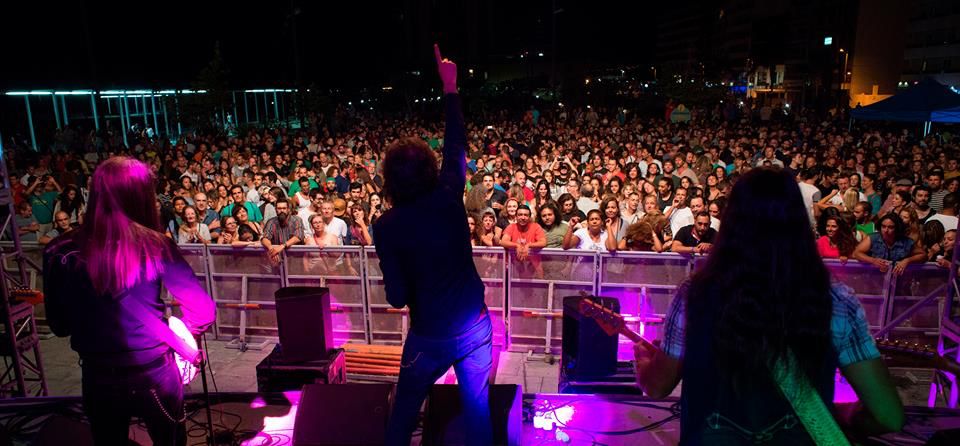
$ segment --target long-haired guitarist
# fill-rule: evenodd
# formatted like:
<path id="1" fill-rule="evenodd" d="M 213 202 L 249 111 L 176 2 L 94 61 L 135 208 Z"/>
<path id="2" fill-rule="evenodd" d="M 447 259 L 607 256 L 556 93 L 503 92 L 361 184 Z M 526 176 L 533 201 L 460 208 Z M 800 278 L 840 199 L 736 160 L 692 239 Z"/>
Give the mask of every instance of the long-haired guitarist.
<path id="1" fill-rule="evenodd" d="M 744 175 L 735 185 L 723 218 L 723 226 L 705 266 L 684 284 L 668 310 L 663 350 L 642 341 L 635 345 L 639 386 L 651 397 L 668 396 L 682 378 L 681 445 L 775 444 L 779 445 L 844 444 L 843 431 L 869 434 L 900 430 L 904 422 L 903 407 L 869 331 L 864 311 L 850 288 L 832 281 L 818 253 L 796 180 L 781 170 L 757 169 Z M 839 410 L 833 406 L 834 375 L 838 366 L 857 394 L 860 404 Z"/>
<path id="2" fill-rule="evenodd" d="M 162 284 L 180 302 L 185 325 L 192 332 L 197 334 L 213 323 L 215 316 L 214 302 L 201 287 L 192 270 L 173 243 L 161 234 L 153 174 L 147 165 L 131 158 L 113 157 L 98 166 L 94 174 L 86 216 L 82 227 L 54 240 L 44 251 L 44 287 L 47 321 L 57 336 L 71 336 L 71 346 L 79 355 L 82 368 L 83 407 L 91 425 L 96 445 L 126 444 L 131 416 L 141 416 L 155 445 L 183 445 L 187 441 L 184 426 L 183 385 L 169 344 L 164 339 L 166 326 L 153 327 L 144 323 L 145 317 L 163 320 L 164 305 L 160 298 Z"/>

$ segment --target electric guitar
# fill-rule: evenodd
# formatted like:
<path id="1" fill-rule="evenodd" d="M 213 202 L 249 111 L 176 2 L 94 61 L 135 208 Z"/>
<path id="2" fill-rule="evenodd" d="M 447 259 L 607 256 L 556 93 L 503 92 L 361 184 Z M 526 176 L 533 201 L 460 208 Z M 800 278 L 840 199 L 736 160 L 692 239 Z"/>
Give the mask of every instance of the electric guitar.
<path id="1" fill-rule="evenodd" d="M 960 365 L 955 360 L 938 354 L 936 350 L 928 346 L 884 339 L 876 339 L 876 346 L 883 355 L 884 362 L 889 366 L 896 367 L 922 367 L 931 368 L 960 376 Z M 578 309 L 579 313 L 596 321 L 598 325 L 606 334 L 611 335 L 621 334 L 634 342 L 650 343 L 638 334 L 627 328 L 623 316 L 591 300 L 586 296 L 579 302 Z"/>
<path id="2" fill-rule="evenodd" d="M 188 346 L 194 350 L 199 350 L 196 340 L 192 334 L 181 320 L 171 315 L 167 321 L 170 330 Z M 185 385 L 189 384 L 198 374 L 198 365 L 184 358 L 174 349 L 174 356 L 175 362 L 180 373 L 182 384 Z M 202 361 L 202 355 L 200 357 Z"/>

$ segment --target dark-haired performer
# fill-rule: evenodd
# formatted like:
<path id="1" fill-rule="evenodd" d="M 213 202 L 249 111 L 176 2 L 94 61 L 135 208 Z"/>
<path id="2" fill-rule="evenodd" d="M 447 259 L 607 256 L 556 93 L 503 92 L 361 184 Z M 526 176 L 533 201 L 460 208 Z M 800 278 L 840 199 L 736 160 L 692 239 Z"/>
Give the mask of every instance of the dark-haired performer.
<path id="1" fill-rule="evenodd" d="M 456 64 L 441 57 L 439 48 L 434 46 L 435 54 L 446 102 L 446 128 L 443 150 L 443 163 L 438 173 L 436 157 L 426 143 L 418 139 L 401 140 L 388 148 L 383 163 L 384 193 L 394 206 L 376 222 L 377 252 L 383 274 L 387 301 L 396 308 L 409 307 L 411 323 L 403 353 L 397 393 L 387 433 L 387 444 L 408 446 L 422 404 L 432 384 L 451 367 L 455 368 L 464 404 L 468 445 L 489 445 L 492 441 L 488 396 L 488 377 L 492 361 L 492 327 L 484 302 L 484 286 L 475 268 L 464 204 L 466 135 L 456 81 Z M 431 232 L 427 237 L 414 236 L 422 231 L 422 215 L 432 214 Z"/>
<path id="2" fill-rule="evenodd" d="M 682 286 L 667 312 L 663 350 L 644 342 L 635 344 L 638 383 L 646 394 L 659 398 L 669 395 L 682 378 L 680 445 L 792 445 L 839 444 L 814 442 L 800 416 L 781 392 L 773 371 L 782 368 L 806 381 L 827 409 L 833 409 L 834 374 L 838 366 L 857 394 L 860 404 L 833 410 L 849 436 L 900 430 L 905 420 L 901 402 L 868 328 L 863 308 L 850 287 L 832 281 L 817 251 L 803 198 L 794 178 L 781 170 L 762 168 L 752 170 L 737 181 L 724 214 L 723 226 L 704 266 Z"/>

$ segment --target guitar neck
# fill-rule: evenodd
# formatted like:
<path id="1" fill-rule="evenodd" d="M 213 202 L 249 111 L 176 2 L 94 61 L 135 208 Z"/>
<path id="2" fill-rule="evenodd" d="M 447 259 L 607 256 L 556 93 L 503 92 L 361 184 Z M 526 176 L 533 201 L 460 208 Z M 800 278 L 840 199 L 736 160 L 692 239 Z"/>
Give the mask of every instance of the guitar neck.
<path id="1" fill-rule="evenodd" d="M 619 333 L 631 340 L 633 343 L 640 342 L 648 342 L 638 334 L 628 328 L 624 326 L 619 329 Z"/>

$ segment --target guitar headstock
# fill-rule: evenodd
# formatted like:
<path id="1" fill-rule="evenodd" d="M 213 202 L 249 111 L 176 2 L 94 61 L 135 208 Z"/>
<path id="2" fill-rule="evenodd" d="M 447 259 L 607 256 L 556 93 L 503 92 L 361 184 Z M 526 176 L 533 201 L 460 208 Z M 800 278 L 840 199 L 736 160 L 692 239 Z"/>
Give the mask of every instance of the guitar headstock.
<path id="1" fill-rule="evenodd" d="M 932 346 L 895 340 L 883 339 L 876 339 L 877 348 L 886 356 L 892 359 L 887 361 L 889 366 L 900 367 L 928 367 L 956 374 L 960 374 L 960 365 L 955 361 L 939 354 L 937 350 Z"/>
<path id="2" fill-rule="evenodd" d="M 614 335 L 620 333 L 625 324 L 623 316 L 606 307 L 592 300 L 588 297 L 585 297 L 579 301 L 578 310 L 583 316 L 591 318 L 609 335 Z"/>

